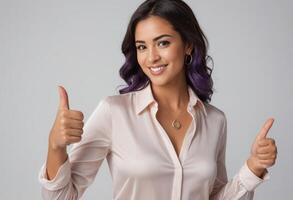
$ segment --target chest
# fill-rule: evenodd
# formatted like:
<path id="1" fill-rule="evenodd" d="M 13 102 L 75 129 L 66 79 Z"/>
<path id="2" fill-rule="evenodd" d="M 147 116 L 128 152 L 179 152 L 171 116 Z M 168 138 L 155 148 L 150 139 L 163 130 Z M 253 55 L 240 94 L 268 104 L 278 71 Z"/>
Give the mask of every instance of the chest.
<path id="1" fill-rule="evenodd" d="M 217 124 L 218 120 L 214 119 L 207 120 L 207 118 L 202 118 L 203 116 L 196 112 L 188 111 L 179 118 L 183 126 L 178 130 L 172 127 L 172 116 L 154 108 L 139 115 L 131 115 L 130 111 L 126 109 L 121 111 L 117 110 L 113 110 L 112 131 L 112 139 L 111 152 L 108 158 L 109 165 L 114 174 L 121 174 L 125 177 L 139 177 L 145 180 L 146 178 L 163 179 L 167 177 L 173 177 L 178 167 L 182 167 L 183 173 L 188 177 L 198 178 L 200 183 L 208 179 L 212 179 L 215 169 L 217 149 L 217 144 L 220 128 Z M 179 158 L 177 163 L 174 154 L 176 153 Z M 179 161 L 181 166 L 178 165 Z"/>
<path id="2" fill-rule="evenodd" d="M 184 162 L 189 164 L 194 162 L 198 159 L 207 158 L 213 160 L 216 156 L 218 139 L 220 134 L 221 128 L 220 120 L 216 119 L 211 115 L 211 118 L 206 118 L 200 111 L 191 109 L 186 111 L 179 119 L 183 126 L 178 131 L 172 126 L 173 117 L 159 109 L 152 107 L 139 115 L 135 114 L 134 110 L 130 110 L 124 107 L 118 107 L 121 109 L 112 109 L 112 124 L 111 129 L 112 133 L 111 152 L 113 156 L 127 161 L 134 160 L 144 160 L 151 164 L 151 159 L 156 163 L 159 161 L 165 165 L 172 166 L 175 162 L 174 154 L 179 158 L 182 154 L 182 163 Z"/>
<path id="3" fill-rule="evenodd" d="M 158 109 L 157 112 L 146 112 L 138 118 L 123 118 L 119 113 L 115 113 L 115 120 L 113 120 L 113 132 L 112 151 L 108 160 L 110 168 L 113 172 L 121 174 L 125 177 L 130 177 L 144 180 L 148 179 L 159 180 L 164 180 L 169 176 L 172 181 L 177 168 L 181 167 L 185 177 L 192 177 L 193 180 L 197 179 L 199 183 L 209 180 L 213 180 L 214 175 L 216 168 L 215 156 L 216 150 L 216 142 L 214 137 L 209 137 L 210 132 L 205 126 L 206 122 L 201 125 L 193 121 L 193 118 L 198 119 L 197 115 L 192 116 L 188 111 L 179 119 L 183 127 L 177 130 L 172 126 L 172 118 Z M 176 153 L 179 161 L 175 162 L 174 153 Z M 203 186 L 201 184 L 197 187 Z M 179 162 L 181 166 L 178 165 Z"/>
<path id="4" fill-rule="evenodd" d="M 175 118 L 173 117 L 168 113 L 158 110 L 156 117 L 158 121 L 167 134 L 169 138 L 172 143 L 177 155 L 178 156 L 179 156 L 183 141 L 185 136 L 192 121 L 192 116 L 186 111 L 179 117 L 176 119 L 180 122 L 181 126 L 179 129 L 174 128 L 172 125 L 172 123 Z"/>

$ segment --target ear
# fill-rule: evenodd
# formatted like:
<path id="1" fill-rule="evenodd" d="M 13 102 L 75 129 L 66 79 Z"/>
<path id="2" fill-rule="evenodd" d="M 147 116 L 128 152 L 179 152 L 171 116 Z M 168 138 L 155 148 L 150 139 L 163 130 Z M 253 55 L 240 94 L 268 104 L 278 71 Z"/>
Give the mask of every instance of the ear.
<path id="1" fill-rule="evenodd" d="M 185 54 L 191 55 L 189 54 L 191 54 L 193 49 L 193 45 L 188 43 L 188 44 L 185 45 Z"/>

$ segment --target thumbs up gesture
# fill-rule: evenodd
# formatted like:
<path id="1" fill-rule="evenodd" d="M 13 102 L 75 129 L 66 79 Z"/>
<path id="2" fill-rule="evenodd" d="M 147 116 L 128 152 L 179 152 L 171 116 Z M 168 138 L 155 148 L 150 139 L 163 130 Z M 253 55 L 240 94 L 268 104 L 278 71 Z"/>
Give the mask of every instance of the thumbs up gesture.
<path id="1" fill-rule="evenodd" d="M 266 173 L 266 168 L 270 167 L 270 166 L 274 165 L 277 157 L 277 148 L 275 142 L 275 140 L 271 138 L 267 138 L 267 135 L 274 122 L 274 118 L 273 120 L 272 118 L 267 120 L 256 137 L 254 142 L 253 143 L 251 149 L 251 154 L 248 160 L 247 159 L 247 164 L 251 171 L 256 175 L 261 178 L 264 174 L 265 171 Z"/>
<path id="2" fill-rule="evenodd" d="M 70 144 L 78 142 L 81 140 L 81 136 L 83 132 L 84 121 L 83 123 L 83 121 L 84 117 L 82 112 L 74 110 L 70 110 L 69 106 L 68 95 L 66 91 L 62 86 L 58 86 L 60 99 L 59 105 L 55 121 L 49 135 L 49 144 L 51 148 L 56 150 L 61 149 L 66 149 L 66 146 Z"/>

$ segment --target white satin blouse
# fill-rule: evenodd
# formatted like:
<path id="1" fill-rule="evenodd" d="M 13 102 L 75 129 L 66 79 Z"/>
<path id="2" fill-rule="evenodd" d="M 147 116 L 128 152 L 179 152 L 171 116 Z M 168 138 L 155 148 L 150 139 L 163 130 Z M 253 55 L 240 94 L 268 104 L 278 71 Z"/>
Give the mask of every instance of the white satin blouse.
<path id="1" fill-rule="evenodd" d="M 158 105 L 152 94 L 151 84 L 142 90 L 129 93 L 111 96 L 102 99 L 85 124 L 82 139 L 79 143 L 75 143 L 68 153 L 69 157 L 59 169 L 53 180 L 47 180 L 45 162 L 42 166 L 39 175 L 39 180 L 42 186 L 42 199 L 57 199 L 68 200 L 81 198 L 85 191 L 92 183 L 105 157 L 110 170 L 113 183 L 113 200 L 120 200 L 229 200 L 249 200 L 253 199 L 254 190 L 260 183 L 269 178 L 268 173 L 262 179 L 254 175 L 249 169 L 245 163 L 236 175 L 228 181 L 225 165 L 225 156 L 227 127 L 225 114 L 220 110 L 210 104 L 204 103 L 200 100 L 190 87 L 188 88 L 189 98 L 188 111 L 193 119 L 183 141 L 179 157 L 178 157 L 169 137 L 158 121 L 155 116 L 158 109 Z M 98 198 L 99 188 L 97 188 L 97 200 Z"/>

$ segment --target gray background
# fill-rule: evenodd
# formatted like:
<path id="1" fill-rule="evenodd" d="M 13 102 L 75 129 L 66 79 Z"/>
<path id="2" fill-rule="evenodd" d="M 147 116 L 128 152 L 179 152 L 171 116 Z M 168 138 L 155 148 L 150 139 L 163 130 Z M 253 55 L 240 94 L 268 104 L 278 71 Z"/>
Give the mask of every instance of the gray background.
<path id="1" fill-rule="evenodd" d="M 1 158 L 0 199 L 40 199 L 40 185 L 37 178 L 39 170 L 46 158 L 48 134 L 54 121 L 59 101 L 57 85 L 61 84 L 68 90 L 71 109 L 83 111 L 86 120 L 103 96 L 118 94 L 117 86 L 124 83 L 119 76 L 118 71 L 124 60 L 120 47 L 130 17 L 134 10 L 141 2 L 133 0 L 81 1 L 0 0 L 0 113 L 1 133 L 0 146 Z M 240 168 L 249 154 L 250 146 L 264 121 L 271 116 L 277 120 L 268 135 L 276 139 L 279 151 L 277 164 L 269 170 L 272 178 L 257 188 L 255 198 L 270 200 L 291 198 L 293 176 L 291 172 L 293 160 L 290 154 L 293 149 L 291 143 L 293 139 L 291 129 L 293 108 L 292 104 L 293 94 L 292 67 L 290 61 L 293 54 L 292 44 L 293 26 L 292 1 L 286 0 L 273 1 L 269 0 L 228 0 L 216 1 L 202 0 L 186 1 L 192 8 L 210 43 L 209 54 L 213 57 L 215 65 L 213 75 L 216 90 L 211 103 L 226 112 L 228 121 L 227 168 L 230 179 Z M 85 193 L 84 199 L 111 199 L 112 187 L 107 162 L 104 162 L 93 184 Z"/>

